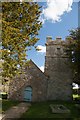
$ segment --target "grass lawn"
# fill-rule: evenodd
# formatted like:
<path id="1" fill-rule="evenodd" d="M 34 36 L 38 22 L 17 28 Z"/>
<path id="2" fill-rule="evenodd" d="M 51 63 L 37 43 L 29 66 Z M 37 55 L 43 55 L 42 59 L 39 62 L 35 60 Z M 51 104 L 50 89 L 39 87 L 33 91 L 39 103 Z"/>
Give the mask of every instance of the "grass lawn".
<path id="1" fill-rule="evenodd" d="M 68 118 L 70 120 L 80 120 L 80 113 L 79 109 L 76 108 L 75 103 L 71 102 L 72 103 L 68 102 L 56 101 L 49 101 L 47 102 L 33 103 L 32 104 L 32 105 L 28 111 L 22 115 L 21 119 L 19 120 L 22 120 L 24 118 L 53 118 L 54 120 L 58 120 L 58 118 L 62 120 L 64 120 Z M 48 106 L 51 104 L 60 104 L 64 105 L 69 109 L 70 109 L 71 112 L 66 114 L 61 114 L 63 113 L 59 114 L 53 114 L 51 111 L 50 107 Z"/>
<path id="2" fill-rule="evenodd" d="M 9 109 L 11 107 L 16 105 L 20 103 L 19 101 L 14 101 L 6 100 L 2 100 L 2 107 L 1 105 L 2 109 L 1 107 L 0 110 L 1 111 L 3 112 Z M 0 101 L 1 103 L 1 99 Z"/>
<path id="3" fill-rule="evenodd" d="M 40 102 L 38 103 L 39 102 L 33 103 L 32 104 L 29 110 L 25 113 L 24 113 L 20 119 L 21 120 L 28 118 L 32 119 L 30 118 L 32 118 L 36 119 L 34 118 L 52 118 L 52 120 L 80 120 L 80 109 L 79 109 L 75 106 L 76 104 L 76 102 L 71 102 L 57 101 L 48 101 L 44 102 Z M 59 114 L 53 114 L 51 111 L 50 107 L 48 106 L 51 104 L 61 104 L 67 107 L 71 112 L 66 114 L 61 114 L 63 113 Z M 20 103 L 19 101 L 15 101 L 3 100 L 2 103 L 2 110 L 3 112 L 11 107 L 16 105 Z"/>

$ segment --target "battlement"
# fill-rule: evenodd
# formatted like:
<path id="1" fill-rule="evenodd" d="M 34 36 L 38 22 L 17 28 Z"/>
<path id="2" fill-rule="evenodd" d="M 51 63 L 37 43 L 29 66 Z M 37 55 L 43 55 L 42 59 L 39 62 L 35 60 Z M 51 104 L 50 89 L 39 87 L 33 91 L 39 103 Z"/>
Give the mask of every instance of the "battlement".
<path id="1" fill-rule="evenodd" d="M 64 44 L 65 43 L 62 39 L 61 37 L 56 37 L 56 40 L 52 40 L 52 37 L 50 36 L 49 35 L 46 39 L 46 47 L 47 45 L 51 45 Z"/>
<path id="2" fill-rule="evenodd" d="M 48 36 L 46 39 L 46 55 L 47 57 L 51 56 L 49 57 L 60 58 L 68 58 L 68 56 L 66 52 L 67 45 L 70 44 L 73 40 L 72 39 L 68 37 L 64 40 L 63 41 L 61 37 L 56 37 L 55 41 L 54 39 L 53 41 L 51 36 Z"/>
<path id="3" fill-rule="evenodd" d="M 52 40 L 52 36 L 47 36 L 46 39 L 47 42 L 51 42 Z"/>
<path id="4" fill-rule="evenodd" d="M 66 37 L 65 41 L 64 39 L 63 41 L 61 37 L 56 37 L 56 39 L 54 40 L 52 40 L 52 36 L 47 36 L 46 39 L 46 46 L 49 45 L 60 45 L 64 46 L 73 42 L 71 38 L 70 37 Z"/>
<path id="5" fill-rule="evenodd" d="M 72 96 L 71 98 L 72 94 L 72 84 L 71 86 L 72 80 L 72 72 L 69 66 L 70 65 L 69 62 L 69 57 L 66 52 L 67 45 L 66 47 L 66 45 L 70 43 L 71 42 L 72 42 L 71 38 L 68 38 L 68 37 L 64 40 L 63 41 L 61 37 L 56 37 L 55 41 L 54 39 L 53 41 L 51 36 L 49 36 L 45 39 L 47 39 L 46 42 L 46 49 L 45 64 L 45 71 L 44 69 L 45 74 L 49 77 L 48 84 L 48 99 L 51 100 L 71 100 Z"/>
<path id="6" fill-rule="evenodd" d="M 63 39 L 60 37 L 56 37 L 56 41 L 61 41 Z"/>

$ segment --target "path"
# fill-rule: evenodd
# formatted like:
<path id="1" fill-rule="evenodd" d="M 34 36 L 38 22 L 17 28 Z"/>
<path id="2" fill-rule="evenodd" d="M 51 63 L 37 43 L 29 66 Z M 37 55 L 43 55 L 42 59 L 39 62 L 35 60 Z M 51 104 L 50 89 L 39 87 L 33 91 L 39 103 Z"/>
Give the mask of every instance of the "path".
<path id="1" fill-rule="evenodd" d="M 14 119 L 22 117 L 20 116 L 27 111 L 31 105 L 32 104 L 24 102 L 22 103 L 21 103 L 16 106 L 11 107 L 10 109 L 5 112 L 4 117 L 0 120 L 7 120 L 8 117 L 9 119 L 10 120 L 12 117 Z"/>

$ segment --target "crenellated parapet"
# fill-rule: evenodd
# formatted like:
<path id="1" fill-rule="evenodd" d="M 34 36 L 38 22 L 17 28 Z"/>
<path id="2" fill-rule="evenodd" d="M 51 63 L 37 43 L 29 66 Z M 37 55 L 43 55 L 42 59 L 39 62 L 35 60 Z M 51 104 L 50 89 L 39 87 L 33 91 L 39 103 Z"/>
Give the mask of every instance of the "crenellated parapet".
<path id="1" fill-rule="evenodd" d="M 46 49 L 45 64 L 45 74 L 49 77 L 48 84 L 48 99 L 55 100 L 71 100 L 72 98 L 72 72 L 69 66 L 69 58 L 67 54 L 66 53 L 66 48 L 68 44 L 71 44 L 69 43 L 73 41 L 68 38 L 65 39 L 67 40 L 62 40 L 62 38 L 61 37 L 57 37 L 56 40 L 52 40 L 52 37 L 50 36 L 49 35 L 46 39 Z"/>
<path id="2" fill-rule="evenodd" d="M 56 57 L 68 57 L 66 53 L 66 47 L 69 43 L 70 42 L 66 39 L 67 40 L 62 40 L 62 38 L 60 37 L 56 37 L 56 40 L 52 40 L 52 37 L 50 36 L 49 35 L 46 39 L 46 56 L 49 57 L 47 56 Z"/>

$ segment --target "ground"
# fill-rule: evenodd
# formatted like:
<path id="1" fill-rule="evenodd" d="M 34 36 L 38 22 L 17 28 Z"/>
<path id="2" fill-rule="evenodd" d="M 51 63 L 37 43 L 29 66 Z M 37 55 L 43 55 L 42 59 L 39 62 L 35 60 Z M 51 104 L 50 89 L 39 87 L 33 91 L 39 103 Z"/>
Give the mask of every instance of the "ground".
<path id="1" fill-rule="evenodd" d="M 23 118 L 56 118 L 54 119 L 61 118 L 61 119 L 68 118 L 76 118 L 76 120 L 79 118 L 80 120 L 80 114 L 78 113 L 80 113 L 79 109 L 76 108 L 78 107 L 76 107 L 74 102 L 68 102 L 54 101 L 50 102 L 52 101 L 49 101 L 47 102 L 33 103 L 31 107 L 28 111 L 29 112 L 24 113 L 22 117 Z M 66 106 L 67 108 L 71 110 L 71 113 L 69 114 L 53 114 L 51 111 L 50 107 L 48 106 L 51 104 L 62 104 Z"/>
<path id="2" fill-rule="evenodd" d="M 46 101 L 48 102 L 43 102 L 31 103 L 31 106 L 28 111 L 24 113 L 20 119 L 21 120 L 24 118 L 53 118 L 53 120 L 58 120 L 59 117 L 59 120 L 60 120 L 61 117 L 61 120 L 65 120 L 65 118 L 68 118 L 70 120 L 80 120 L 80 116 L 79 112 L 80 114 L 80 109 L 79 109 L 75 106 L 77 105 L 75 104 L 80 105 L 75 102 L 71 102 L 57 101 Z M 50 107 L 48 106 L 51 104 L 61 104 L 65 106 L 69 109 L 70 109 L 71 113 L 69 114 L 53 114 L 51 111 Z M 4 111 L 8 109 L 12 106 L 16 105 L 20 102 L 16 101 L 8 101 L 4 100 L 3 103 L 3 108 L 2 106 L 3 110 Z"/>

